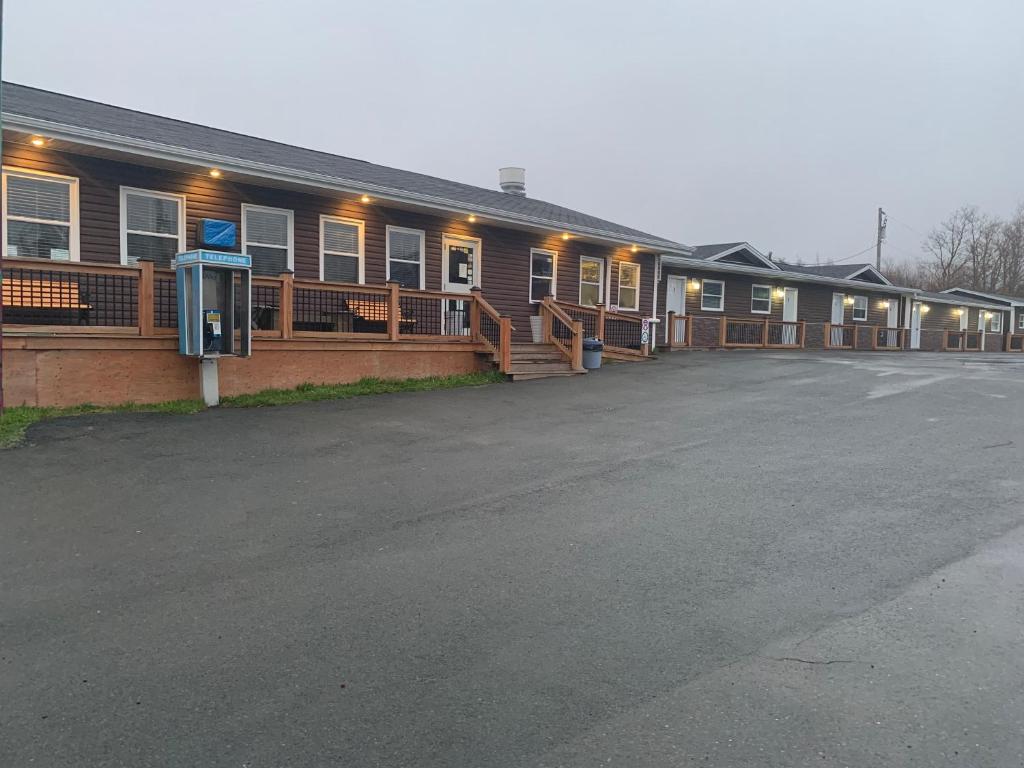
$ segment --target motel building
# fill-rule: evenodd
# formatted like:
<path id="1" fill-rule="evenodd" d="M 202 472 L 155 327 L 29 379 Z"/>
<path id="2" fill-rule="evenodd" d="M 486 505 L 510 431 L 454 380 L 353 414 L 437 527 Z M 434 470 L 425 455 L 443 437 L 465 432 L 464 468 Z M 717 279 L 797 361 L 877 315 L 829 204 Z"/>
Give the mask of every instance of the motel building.
<path id="1" fill-rule="evenodd" d="M 3 89 L 2 277 L 4 393 L 8 405 L 112 404 L 197 398 L 201 366 L 179 351 L 179 307 L 188 304 L 174 268 L 181 253 L 242 254 L 251 265 L 243 295 L 252 296 L 244 335 L 231 311 L 224 334 L 243 338 L 251 355 L 219 358 L 219 391 L 229 395 L 315 383 L 343 383 L 366 377 L 403 378 L 497 369 L 513 379 L 583 375 L 583 340 L 600 338 L 605 358 L 642 363 L 653 353 L 692 349 L 751 348 L 878 351 L 951 350 L 1022 351 L 1024 301 L 954 289 L 937 295 L 893 285 L 869 265 L 806 266 L 773 261 L 746 242 L 692 247 L 528 196 L 523 168 L 500 168 L 496 189 L 487 189 L 5 82 Z"/>

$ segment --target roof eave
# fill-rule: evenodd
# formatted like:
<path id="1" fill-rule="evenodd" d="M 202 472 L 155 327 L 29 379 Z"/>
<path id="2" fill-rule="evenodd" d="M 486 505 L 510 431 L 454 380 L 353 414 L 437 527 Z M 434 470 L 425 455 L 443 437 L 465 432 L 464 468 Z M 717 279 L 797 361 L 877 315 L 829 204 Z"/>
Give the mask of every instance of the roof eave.
<path id="1" fill-rule="evenodd" d="M 769 278 L 790 280 L 794 282 L 817 283 L 887 293 L 914 294 L 916 289 L 890 285 L 884 285 L 840 278 L 832 278 L 820 275 L 789 272 L 779 268 L 775 270 L 765 268 L 745 266 L 677 256 L 665 256 L 664 259 L 667 264 L 694 268 L 706 271 L 720 271 L 763 276 Z"/>
<path id="2" fill-rule="evenodd" d="M 591 227 L 570 226 L 565 223 L 532 216 L 518 215 L 485 206 L 471 206 L 444 198 L 399 190 L 380 185 L 235 158 L 195 149 L 184 148 L 36 118 L 4 112 L 2 116 L 4 129 L 29 133 L 39 133 L 55 139 L 172 162 L 209 168 L 216 167 L 225 172 L 243 174 L 352 194 L 369 194 L 383 200 L 460 214 L 473 214 L 498 222 L 524 225 L 550 231 L 564 232 L 622 246 L 633 246 L 660 253 L 686 254 L 692 252 L 687 246 L 669 241 L 644 237 L 631 238 L 612 232 Z"/>

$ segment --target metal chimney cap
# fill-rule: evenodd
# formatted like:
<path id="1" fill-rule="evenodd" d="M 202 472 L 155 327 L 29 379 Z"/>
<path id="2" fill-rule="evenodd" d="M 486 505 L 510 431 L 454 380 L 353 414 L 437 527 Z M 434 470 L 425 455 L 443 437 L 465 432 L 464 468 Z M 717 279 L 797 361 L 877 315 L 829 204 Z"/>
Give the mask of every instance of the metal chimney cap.
<path id="1" fill-rule="evenodd" d="M 504 167 L 499 169 L 499 186 L 503 192 L 520 196 L 525 196 L 526 192 L 525 181 L 525 168 L 519 167 Z"/>

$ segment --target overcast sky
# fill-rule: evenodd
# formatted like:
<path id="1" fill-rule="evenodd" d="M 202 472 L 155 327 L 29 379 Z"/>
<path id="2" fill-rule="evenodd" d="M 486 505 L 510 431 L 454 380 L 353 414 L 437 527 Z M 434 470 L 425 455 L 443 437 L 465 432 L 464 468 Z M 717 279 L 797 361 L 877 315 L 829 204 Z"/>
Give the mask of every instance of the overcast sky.
<path id="1" fill-rule="evenodd" d="M 1024 4 L 1018 0 L 929 0 L 649 2 L 499 0 L 495 2 L 375 2 L 184 0 L 154 2 L 6 0 L 3 75 L 8 80 L 494 188 L 500 165 L 524 165 L 529 194 L 689 244 L 746 240 L 777 257 L 840 260 L 873 245 L 877 206 L 890 212 L 889 257 L 917 256 L 924 231 L 965 202 L 1005 216 L 1024 200 Z"/>

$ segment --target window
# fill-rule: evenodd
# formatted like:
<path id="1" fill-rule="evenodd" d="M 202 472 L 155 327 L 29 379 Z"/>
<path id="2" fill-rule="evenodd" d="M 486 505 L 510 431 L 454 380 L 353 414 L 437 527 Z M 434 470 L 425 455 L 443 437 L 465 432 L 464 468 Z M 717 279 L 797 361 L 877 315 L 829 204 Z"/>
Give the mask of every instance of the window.
<path id="1" fill-rule="evenodd" d="M 354 283 L 364 283 L 364 225 L 362 221 L 326 216 L 320 216 L 320 280 Z"/>
<path id="2" fill-rule="evenodd" d="M 619 267 L 618 300 L 619 309 L 629 311 L 639 311 L 640 265 L 627 262 L 620 262 Z"/>
<path id="3" fill-rule="evenodd" d="M 184 196 L 146 190 L 120 187 L 121 264 L 135 265 L 141 257 L 152 258 L 159 267 L 170 268 L 173 256 L 186 250 L 185 241 L 185 200 Z"/>
<path id="4" fill-rule="evenodd" d="M 852 319 L 855 321 L 866 321 L 868 317 L 868 300 L 866 296 L 855 296 L 854 299 L 853 306 Z"/>
<path id="5" fill-rule="evenodd" d="M 724 282 L 719 280 L 702 279 L 701 298 L 701 309 L 708 311 L 723 311 L 724 305 Z"/>
<path id="6" fill-rule="evenodd" d="M 990 331 L 996 333 L 1001 332 L 1002 320 L 1002 314 L 999 312 L 994 312 L 991 317 L 990 322 Z"/>
<path id="7" fill-rule="evenodd" d="M 1018 329 L 1020 330 L 1024 330 L 1024 311 L 1022 311 L 1018 318 Z"/>
<path id="8" fill-rule="evenodd" d="M 556 266 L 557 254 L 551 251 L 536 249 L 531 249 L 530 256 L 530 302 L 539 302 L 547 295 L 555 296 L 556 286 Z"/>
<path id="9" fill-rule="evenodd" d="M 242 204 L 242 238 L 243 252 L 252 257 L 252 273 L 264 275 L 276 275 L 293 268 L 293 212 L 288 210 Z"/>
<path id="10" fill-rule="evenodd" d="M 4 219 L 4 255 L 9 258 L 28 257 L 58 260 L 79 260 L 78 223 L 78 179 L 27 171 L 5 171 L 3 175 Z"/>
<path id="11" fill-rule="evenodd" d="M 386 248 L 387 252 L 387 279 L 399 282 L 403 288 L 424 289 L 424 265 L 425 233 L 421 230 L 389 226 L 387 230 Z"/>
<path id="12" fill-rule="evenodd" d="M 758 314 L 770 314 L 771 310 L 771 286 L 765 285 L 753 284 L 751 290 L 751 313 Z"/>
<path id="13" fill-rule="evenodd" d="M 580 256 L 580 280 L 579 303 L 586 306 L 593 306 L 603 302 L 603 281 L 604 264 L 603 260 L 590 257 Z"/>

